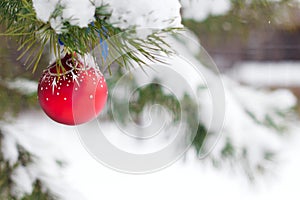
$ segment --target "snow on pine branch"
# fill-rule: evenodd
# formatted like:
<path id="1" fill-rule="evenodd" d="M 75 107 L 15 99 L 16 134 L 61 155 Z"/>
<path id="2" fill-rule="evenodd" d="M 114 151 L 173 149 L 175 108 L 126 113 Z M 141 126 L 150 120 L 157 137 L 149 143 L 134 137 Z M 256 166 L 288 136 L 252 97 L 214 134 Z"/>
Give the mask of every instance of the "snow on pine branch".
<path id="1" fill-rule="evenodd" d="M 165 1 L 155 0 L 151 1 L 143 0 L 135 1 L 137 0 L 59 0 L 33 0 L 33 4 L 36 12 L 37 18 L 46 23 L 50 22 L 51 26 L 56 32 L 61 33 L 64 27 L 63 24 L 68 22 L 72 25 L 81 27 L 86 27 L 96 19 L 94 19 L 96 8 L 104 5 L 108 5 L 107 10 L 111 15 L 108 22 L 119 28 L 125 29 L 135 27 L 143 28 L 148 27 L 161 29 L 173 27 L 181 27 L 180 4 L 178 0 L 163 0 Z M 57 9 L 61 9 L 61 13 L 57 16 L 54 13 Z"/>

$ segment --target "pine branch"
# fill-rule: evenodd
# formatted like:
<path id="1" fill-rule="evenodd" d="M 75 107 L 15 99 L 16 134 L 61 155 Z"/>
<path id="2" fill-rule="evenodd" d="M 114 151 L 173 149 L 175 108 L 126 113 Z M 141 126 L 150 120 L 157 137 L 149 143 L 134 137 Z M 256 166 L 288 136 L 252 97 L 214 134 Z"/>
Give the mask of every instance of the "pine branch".
<path id="1" fill-rule="evenodd" d="M 19 48 L 22 52 L 18 59 L 26 57 L 25 62 L 28 68 L 32 67 L 34 72 L 37 68 L 38 64 L 45 49 L 46 44 L 50 43 L 50 47 L 56 58 L 59 65 L 63 68 L 60 62 L 61 49 L 58 44 L 58 40 L 64 44 L 64 51 L 68 53 L 75 52 L 81 56 L 92 51 L 101 41 L 109 41 L 110 47 L 114 48 L 115 52 L 121 56 L 114 61 L 128 69 L 136 64 L 142 66 L 146 64 L 146 60 L 153 62 L 162 62 L 161 53 L 168 55 L 173 53 L 170 47 L 161 37 L 164 33 L 169 32 L 177 31 L 177 28 L 170 28 L 154 32 L 144 40 L 133 37 L 136 33 L 135 29 L 129 31 L 118 28 L 108 22 L 111 15 L 107 10 L 108 5 L 102 5 L 96 8 L 95 16 L 95 21 L 86 28 L 82 28 L 72 25 L 68 22 L 63 22 L 63 27 L 60 35 L 51 27 L 50 23 L 44 23 L 37 18 L 33 5 L 32 0 L 3 0 L 0 4 L 0 22 L 5 28 L 5 32 L 0 35 L 11 36 L 16 37 L 20 46 Z M 57 6 L 51 17 L 56 17 L 61 15 L 63 7 Z M 110 38 L 122 34 L 121 38 L 117 37 L 113 40 Z M 108 67 L 110 71 L 111 62 Z"/>

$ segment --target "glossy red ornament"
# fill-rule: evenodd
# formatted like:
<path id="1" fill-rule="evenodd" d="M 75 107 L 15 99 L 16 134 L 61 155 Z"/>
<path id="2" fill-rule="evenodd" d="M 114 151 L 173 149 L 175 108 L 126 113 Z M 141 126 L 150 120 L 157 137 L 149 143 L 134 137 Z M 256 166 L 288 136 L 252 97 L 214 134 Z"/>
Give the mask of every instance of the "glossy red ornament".
<path id="1" fill-rule="evenodd" d="M 61 61 L 64 71 L 58 64 L 54 63 L 44 71 L 38 85 L 38 97 L 41 107 L 48 116 L 55 121 L 67 125 L 78 125 L 95 119 L 104 107 L 107 99 L 108 92 L 106 83 L 104 78 L 97 66 L 89 66 L 90 64 L 83 64 L 85 63 L 82 59 L 78 59 L 75 55 L 72 59 L 71 55 L 66 55 Z"/>

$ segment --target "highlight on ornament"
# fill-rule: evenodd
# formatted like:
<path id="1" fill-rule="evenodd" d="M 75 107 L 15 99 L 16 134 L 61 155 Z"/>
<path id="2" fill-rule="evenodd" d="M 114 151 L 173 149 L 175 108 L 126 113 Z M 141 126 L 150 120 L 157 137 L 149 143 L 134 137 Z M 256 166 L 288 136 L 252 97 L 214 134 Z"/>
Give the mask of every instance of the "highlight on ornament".
<path id="1" fill-rule="evenodd" d="M 90 121 L 96 118 L 104 107 L 107 99 L 108 93 L 106 82 L 104 77 L 96 64 L 90 56 L 81 57 L 76 55 L 66 54 L 59 62 L 55 62 L 48 67 L 43 73 L 38 84 L 38 99 L 42 109 L 51 119 L 59 123 L 67 125 L 79 125 Z"/>

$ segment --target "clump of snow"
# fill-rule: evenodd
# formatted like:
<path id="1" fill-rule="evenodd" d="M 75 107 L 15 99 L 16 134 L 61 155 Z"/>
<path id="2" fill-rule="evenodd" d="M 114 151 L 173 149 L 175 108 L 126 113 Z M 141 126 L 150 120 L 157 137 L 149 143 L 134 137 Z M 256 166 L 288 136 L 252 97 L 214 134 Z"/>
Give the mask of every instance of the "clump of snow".
<path id="1" fill-rule="evenodd" d="M 27 168 L 26 168 L 22 166 L 18 166 L 13 172 L 11 176 L 12 180 L 14 184 L 13 189 L 13 195 L 17 197 L 17 198 L 21 198 L 25 195 L 23 194 L 31 194 L 33 189 L 33 185 L 34 179 L 32 178 L 28 172 Z"/>
<path id="2" fill-rule="evenodd" d="M 82 28 L 88 26 L 88 24 L 94 21 L 94 16 L 96 7 L 91 1 L 87 0 L 60 0 L 62 1 L 56 0 L 33 0 L 33 5 L 35 9 L 38 20 L 39 19 L 45 23 L 50 22 L 51 27 L 58 33 L 62 33 L 64 28 L 63 23 L 68 21 L 72 25 L 78 26 Z M 62 13 L 58 16 L 53 16 L 53 13 L 57 7 L 62 8 Z"/>
<path id="3" fill-rule="evenodd" d="M 265 162 L 265 157 L 264 153 L 271 152 L 275 153 L 280 152 L 283 147 L 282 144 L 282 136 L 279 131 L 273 127 L 263 124 L 267 117 L 270 117 L 277 126 L 286 126 L 288 121 L 278 114 L 277 112 L 287 113 L 297 102 L 296 98 L 292 94 L 292 93 L 286 90 L 280 90 L 272 92 L 263 90 L 259 91 L 248 87 L 242 86 L 224 77 L 226 92 L 227 104 L 226 121 L 223 132 L 224 139 L 223 137 L 218 144 L 220 151 L 224 148 L 227 139 L 229 139 L 235 150 L 235 155 L 238 159 L 243 157 L 243 149 L 247 150 L 247 157 L 250 161 L 248 164 L 250 169 L 254 169 L 258 166 Z M 217 151 L 213 152 L 213 156 L 220 159 L 221 154 Z M 289 132 L 288 128 L 285 133 Z M 254 116 L 257 119 L 253 119 Z"/>
<path id="4" fill-rule="evenodd" d="M 208 16 L 213 15 L 222 15 L 229 11 L 231 7 L 231 5 L 230 0 L 181 0 L 182 5 L 183 9 L 183 18 L 192 19 L 193 19 L 197 21 L 201 21 L 205 20 Z"/>
<path id="5" fill-rule="evenodd" d="M 68 21 L 71 25 L 75 25 L 81 27 L 87 27 L 94 19 L 95 11 L 97 6 L 108 5 L 108 11 L 111 12 L 111 17 L 109 18 L 109 22 L 116 26 L 124 29 L 136 27 L 143 28 L 156 28 L 160 29 L 172 27 L 181 27 L 180 4 L 178 0 L 168 0 L 162 1 L 158 0 L 152 1 L 141 0 L 137 1 L 131 0 L 96 0 L 92 1 L 88 0 L 64 0 L 60 1 L 56 0 L 44 0 L 40 1 L 34 0 L 33 4 L 37 14 L 37 18 L 44 22 L 50 22 L 52 28 L 58 33 L 65 31 L 63 23 Z M 62 14 L 58 16 L 51 16 L 57 6 L 62 8 Z"/>
<path id="6" fill-rule="evenodd" d="M 57 4 L 59 0 L 33 0 L 33 5 L 35 9 L 38 20 L 39 19 L 45 23 L 47 23 L 49 21 L 50 17 L 55 9 Z"/>
<path id="7" fill-rule="evenodd" d="M 21 93 L 25 95 L 35 93 L 37 89 L 37 82 L 28 80 L 28 79 L 21 78 L 17 78 L 17 79 L 10 81 L 6 81 L 6 84 L 9 89 L 15 89 L 19 91 Z"/>
<path id="8" fill-rule="evenodd" d="M 2 148 L 1 150 L 3 154 L 3 158 L 9 162 L 10 166 L 12 166 L 17 162 L 19 154 L 18 152 L 17 145 L 15 138 L 13 136 L 8 134 L 9 135 L 4 135 L 4 138 L 2 142 Z"/>
<path id="9" fill-rule="evenodd" d="M 235 95 L 236 99 L 243 99 L 242 101 L 236 102 L 243 106 L 246 111 L 251 111 L 251 113 L 255 115 L 258 120 L 264 120 L 267 115 L 274 116 L 278 110 L 279 111 L 286 112 L 297 104 L 297 99 L 290 91 L 282 89 L 281 90 L 269 91 L 260 90 L 247 87 L 236 84 L 231 81 L 230 90 L 232 90 Z M 251 98 L 251 101 L 247 100 Z"/>
<path id="10" fill-rule="evenodd" d="M 267 90 L 256 90 L 250 87 L 240 85 L 223 75 L 224 86 L 226 97 L 226 108 L 225 123 L 221 132 L 217 133 L 209 133 L 207 140 L 205 141 L 203 149 L 199 156 L 205 156 L 205 151 L 215 145 L 208 156 L 223 166 L 229 165 L 235 170 L 246 169 L 246 173 L 252 177 L 256 172 L 259 167 L 266 169 L 277 164 L 269 162 L 266 158 L 267 153 L 274 154 L 279 158 L 285 143 L 283 135 L 287 135 L 294 130 L 290 128 L 290 124 L 296 119 L 294 115 L 292 118 L 283 115 L 294 113 L 290 110 L 296 105 L 297 100 L 293 94 L 287 90 L 276 90 L 272 92 Z M 211 99 L 208 93 L 201 92 L 201 111 L 202 121 L 207 128 L 210 122 L 208 119 L 210 115 Z M 227 158 L 222 152 L 225 150 L 228 143 L 232 146 L 233 150 Z M 267 120 L 272 120 L 272 123 L 269 124 Z M 234 166 L 230 165 L 234 163 Z"/>
<path id="11" fill-rule="evenodd" d="M 163 0 L 165 1 L 157 0 L 152 1 L 142 0 L 137 1 L 135 0 L 110 0 L 106 2 L 111 6 L 112 10 L 112 15 L 110 19 L 110 23 L 114 24 L 119 27 L 125 29 L 133 27 L 144 28 L 156 28 L 161 29 L 171 27 L 181 27 L 180 7 L 181 6 L 178 0 Z"/>
<path id="12" fill-rule="evenodd" d="M 77 1 L 71 0 L 63 0 L 60 2 L 64 9 L 63 10 L 62 18 L 65 20 L 69 21 L 71 25 L 76 25 L 82 28 L 83 27 L 87 27 L 93 20 L 94 22 L 95 7 L 90 0 L 75 0 Z"/>

